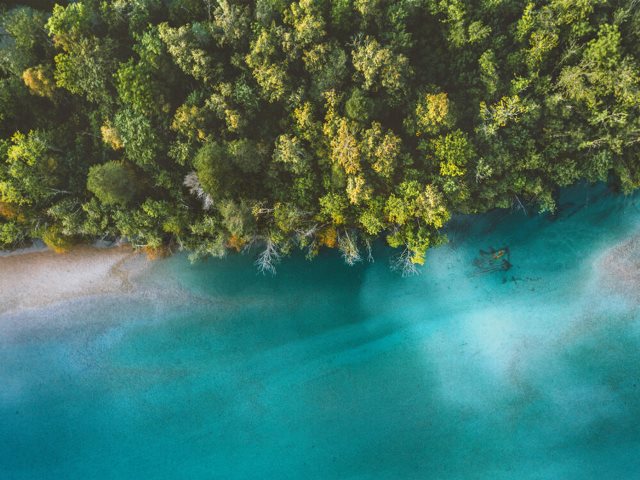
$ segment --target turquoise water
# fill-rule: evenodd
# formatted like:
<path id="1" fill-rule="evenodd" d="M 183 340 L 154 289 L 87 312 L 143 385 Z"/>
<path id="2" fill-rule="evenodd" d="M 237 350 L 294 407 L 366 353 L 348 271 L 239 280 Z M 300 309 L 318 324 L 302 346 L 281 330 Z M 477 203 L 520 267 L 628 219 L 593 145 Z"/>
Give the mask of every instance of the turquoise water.
<path id="1" fill-rule="evenodd" d="M 0 317 L 0 479 L 622 479 L 640 479 L 640 297 L 640 242 L 628 241 L 640 232 L 640 197 L 617 197 L 600 188 L 567 192 L 557 217 L 525 217 L 522 213 L 498 212 L 480 217 L 456 219 L 449 228 L 450 244 L 429 253 L 423 275 L 405 279 L 389 270 L 389 252 L 380 246 L 374 263 L 346 268 L 335 255 L 327 252 L 311 264 L 298 256 L 283 262 L 275 278 L 257 275 L 249 257 L 238 256 L 191 266 L 182 255 L 155 264 L 135 298 L 96 298 Z M 509 245 L 511 270 L 482 273 L 474 263 L 480 251 Z"/>

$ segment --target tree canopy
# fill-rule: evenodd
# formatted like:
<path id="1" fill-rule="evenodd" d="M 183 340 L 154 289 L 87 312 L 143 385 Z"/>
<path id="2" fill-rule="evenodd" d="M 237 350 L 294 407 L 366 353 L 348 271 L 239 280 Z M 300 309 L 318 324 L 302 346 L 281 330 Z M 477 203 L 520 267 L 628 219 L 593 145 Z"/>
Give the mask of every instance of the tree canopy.
<path id="1" fill-rule="evenodd" d="M 259 269 L 272 272 L 281 256 L 300 248 L 311 258 L 322 248 L 337 248 L 349 265 L 369 256 L 372 242 L 379 237 L 396 249 L 404 272 L 424 262 L 426 249 L 445 241 L 442 230 L 451 216 L 525 205 L 532 210 L 554 212 L 558 189 L 580 181 L 606 181 L 627 194 L 640 186 L 640 11 L 635 0 L 393 0 L 166 0 L 5 2 L 0 8 L 0 248 L 11 248 L 34 238 L 46 238 L 53 246 L 100 237 L 127 237 L 134 245 L 150 249 L 183 248 L 198 257 L 256 248 Z"/>

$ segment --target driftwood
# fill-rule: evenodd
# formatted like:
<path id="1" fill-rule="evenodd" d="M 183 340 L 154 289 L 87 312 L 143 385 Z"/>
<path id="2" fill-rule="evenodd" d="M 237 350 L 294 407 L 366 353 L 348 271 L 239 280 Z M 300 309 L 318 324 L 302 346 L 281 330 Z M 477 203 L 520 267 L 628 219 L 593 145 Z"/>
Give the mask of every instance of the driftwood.
<path id="1" fill-rule="evenodd" d="M 499 271 L 508 271 L 512 266 L 510 259 L 510 251 L 508 246 L 495 249 L 491 246 L 488 251 L 483 250 L 479 250 L 479 256 L 472 262 L 477 269 L 478 273 L 487 273 Z"/>

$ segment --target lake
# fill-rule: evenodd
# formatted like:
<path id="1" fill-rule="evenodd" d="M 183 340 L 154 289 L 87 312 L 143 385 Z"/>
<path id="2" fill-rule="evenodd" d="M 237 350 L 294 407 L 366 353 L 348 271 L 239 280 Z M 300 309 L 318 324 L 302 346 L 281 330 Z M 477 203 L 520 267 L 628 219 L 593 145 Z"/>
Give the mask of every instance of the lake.
<path id="1" fill-rule="evenodd" d="M 563 193 L 557 215 L 535 215 L 513 210 L 456 218 L 448 226 L 449 244 L 430 251 L 419 276 L 404 278 L 389 268 L 392 251 L 380 245 L 374 249 L 375 262 L 346 267 L 335 252 L 324 252 L 311 263 L 298 254 L 282 261 L 275 277 L 258 275 L 249 254 L 191 265 L 183 254 L 153 264 L 132 294 L 86 298 L 0 316 L 0 478 L 5 479 L 492 479 L 640 479 L 640 288 L 640 196 L 618 196 L 601 187 L 579 187 Z"/>

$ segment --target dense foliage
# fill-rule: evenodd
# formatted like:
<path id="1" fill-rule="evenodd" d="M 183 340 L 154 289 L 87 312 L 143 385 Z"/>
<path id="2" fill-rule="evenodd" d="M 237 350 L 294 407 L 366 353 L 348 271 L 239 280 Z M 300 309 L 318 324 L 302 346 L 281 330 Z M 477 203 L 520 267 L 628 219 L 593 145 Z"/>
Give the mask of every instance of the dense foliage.
<path id="1" fill-rule="evenodd" d="M 640 7 L 636 0 L 255 0 L 88 0 L 73 2 L 8 2 L 1 8 L 0 47 L 0 246 L 7 248 L 38 237 L 59 248 L 77 241 L 122 237 L 150 251 L 184 247 L 198 257 L 257 247 L 259 267 L 270 272 L 280 256 L 300 247 L 313 257 L 322 247 L 338 248 L 349 264 L 370 253 L 371 241 L 380 235 L 399 250 L 399 264 L 406 269 L 423 262 L 426 248 L 442 241 L 441 230 L 452 214 L 513 207 L 553 212 L 558 188 L 580 181 L 609 181 L 626 193 L 640 186 Z"/>

